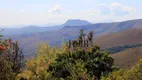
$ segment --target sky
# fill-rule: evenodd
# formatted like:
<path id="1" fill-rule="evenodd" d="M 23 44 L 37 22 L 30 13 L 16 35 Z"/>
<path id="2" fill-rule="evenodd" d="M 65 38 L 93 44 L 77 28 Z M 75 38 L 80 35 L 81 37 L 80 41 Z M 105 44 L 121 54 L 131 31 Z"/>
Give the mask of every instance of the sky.
<path id="1" fill-rule="evenodd" d="M 86 20 L 93 23 L 103 22 L 107 22 L 111 21 L 115 22 L 116 21 L 122 21 L 136 19 L 142 19 L 142 0 L 0 0 L 0 26 L 4 26 L 7 27 L 12 26 L 10 27 L 21 25 L 37 25 L 54 24 L 61 24 L 65 22 L 69 19 L 77 19 Z"/>

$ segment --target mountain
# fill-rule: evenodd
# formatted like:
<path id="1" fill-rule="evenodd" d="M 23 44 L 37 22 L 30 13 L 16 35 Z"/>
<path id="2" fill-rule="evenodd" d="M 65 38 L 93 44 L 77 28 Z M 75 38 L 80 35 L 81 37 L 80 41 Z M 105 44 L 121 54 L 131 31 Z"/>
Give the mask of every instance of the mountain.
<path id="1" fill-rule="evenodd" d="M 71 19 L 67 21 L 66 20 L 66 24 L 65 22 L 62 26 L 81 26 L 91 24 L 93 24 L 85 20 L 75 19 Z"/>
<path id="2" fill-rule="evenodd" d="M 4 28 L 4 32 L 3 30 L 2 34 L 7 36 L 8 35 L 15 35 L 24 34 L 35 33 L 40 32 L 51 31 L 55 31 L 61 29 L 61 27 L 59 26 L 55 26 L 49 27 L 51 26 L 45 27 L 40 27 L 33 25 L 28 25 L 30 26 L 25 26 L 21 28 Z"/>
<path id="3" fill-rule="evenodd" d="M 95 43 L 103 48 L 108 48 L 116 46 L 120 46 L 134 44 L 142 44 L 142 35 L 141 37 L 142 33 L 142 29 L 132 28 L 131 29 L 125 30 L 118 33 L 118 32 L 110 34 L 107 34 L 99 36 L 95 39 Z"/>
<path id="4" fill-rule="evenodd" d="M 107 34 L 115 32 L 118 32 L 129 29 L 130 28 L 142 28 L 142 19 L 138 19 L 136 20 L 132 20 L 120 22 L 105 23 L 90 24 L 81 26 L 66 26 L 61 30 L 66 30 L 64 29 L 72 31 L 76 30 L 83 29 L 87 32 L 91 30 L 94 31 L 96 36 L 98 35 Z"/>
<path id="5" fill-rule="evenodd" d="M 55 31 L 59 30 L 65 26 L 77 26 L 91 24 L 90 22 L 83 20 L 76 19 L 72 20 L 69 20 L 64 23 L 65 24 L 60 25 L 56 25 L 51 23 L 52 24 L 42 25 L 31 25 L 25 26 L 21 28 L 4 28 L 3 35 L 13 35 L 24 34 L 35 33 L 40 32 L 51 31 Z M 56 26 L 53 26 L 54 25 Z"/>
<path id="6" fill-rule="evenodd" d="M 47 24 L 40 24 L 36 26 L 44 27 L 51 26 L 51 27 L 54 26 L 59 26 L 59 24 L 49 23 Z"/>
<path id="7" fill-rule="evenodd" d="M 135 48 L 127 49 L 118 53 L 112 54 L 111 55 L 113 58 L 115 63 L 114 64 L 121 67 L 122 68 L 126 68 L 124 69 L 129 68 L 130 68 L 137 63 L 137 60 L 138 62 L 141 57 L 142 59 L 142 47 L 137 47 Z"/>
<path id="8" fill-rule="evenodd" d="M 31 52 L 32 49 L 32 52 L 36 51 L 37 48 L 39 43 L 42 42 L 44 43 L 48 41 L 48 42 L 51 46 L 56 45 L 58 46 L 59 45 L 64 41 L 75 39 L 78 36 L 79 32 L 80 29 L 84 29 L 86 33 L 87 32 L 91 30 L 95 32 L 95 39 L 95 43 L 101 46 L 102 48 L 115 46 L 120 45 L 133 43 L 131 44 L 138 44 L 142 42 L 141 35 L 142 25 L 142 19 L 137 19 L 139 20 L 132 20 L 120 22 L 107 23 L 103 23 L 91 24 L 79 26 L 65 26 L 62 28 L 58 30 L 54 31 L 48 31 L 36 33 L 25 34 L 15 35 L 7 36 L 9 37 L 20 42 L 22 50 L 23 49 L 25 53 L 29 55 L 29 53 L 35 55 L 35 53 L 32 53 Z M 118 36 L 114 36 L 114 38 L 108 37 L 115 34 L 117 34 L 118 33 L 119 35 Z M 132 29 L 129 28 L 136 28 L 138 29 Z M 109 36 L 105 36 L 107 33 Z M 100 35 L 103 35 L 102 38 Z M 121 33 L 119 34 L 119 31 Z M 131 30 L 127 30 L 129 29 L 130 29 Z M 115 31 L 116 33 L 114 33 Z M 98 37 L 99 35 L 100 37 Z M 124 31 L 125 30 L 127 31 Z M 127 37 L 129 38 L 126 38 Z"/>

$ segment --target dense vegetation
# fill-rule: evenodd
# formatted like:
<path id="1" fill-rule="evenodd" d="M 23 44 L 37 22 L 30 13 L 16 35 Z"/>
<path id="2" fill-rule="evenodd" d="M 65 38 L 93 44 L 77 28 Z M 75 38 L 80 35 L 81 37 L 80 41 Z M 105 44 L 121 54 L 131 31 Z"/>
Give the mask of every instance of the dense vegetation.
<path id="1" fill-rule="evenodd" d="M 100 78 L 102 74 L 106 76 L 115 68 L 111 67 L 113 66 L 113 59 L 108 55 L 110 54 L 104 51 L 100 51 L 99 47 L 97 46 L 94 47 L 89 50 L 85 51 L 80 49 L 72 52 L 71 53 L 65 45 L 63 48 L 49 47 L 46 45 L 41 44 L 41 48 L 39 49 L 37 58 L 29 60 L 28 60 L 26 64 L 27 66 L 25 70 L 17 76 L 17 79 L 21 79 L 36 80 L 52 80 L 50 79 L 57 80 L 55 79 L 64 80 L 74 80 L 91 79 L 91 80 L 94 78 L 100 79 Z"/>
<path id="2" fill-rule="evenodd" d="M 135 66 L 128 70 L 121 70 L 123 69 L 116 71 L 112 72 L 106 79 L 107 80 L 142 80 L 142 58 Z"/>
<path id="3" fill-rule="evenodd" d="M 24 58 L 22 53 L 18 45 L 18 42 L 11 42 L 10 38 L 9 40 L 0 40 L 0 80 L 14 80 L 17 75 L 18 74 L 20 73 L 24 65 L 24 60 L 23 60 Z"/>
<path id="4" fill-rule="evenodd" d="M 86 52 L 83 50 L 78 50 L 72 53 L 65 53 L 57 55 L 57 57 L 54 62 L 49 65 L 49 67 L 48 71 L 53 74 L 52 75 L 52 76 L 58 78 L 64 78 L 66 80 L 71 77 L 71 80 L 73 76 L 76 75 L 76 79 L 80 79 L 79 78 L 83 79 L 85 76 L 83 78 L 83 74 L 81 75 L 78 73 L 74 73 L 73 68 L 74 64 L 76 67 L 78 64 L 78 69 L 79 68 L 84 70 L 84 72 L 81 72 L 88 75 L 90 75 L 92 77 L 97 77 L 95 78 L 100 79 L 101 74 L 107 75 L 113 70 L 112 66 L 113 64 L 113 60 L 109 55 L 107 52 L 100 51 L 99 47 L 97 46 L 94 47 L 90 50 L 92 51 Z M 86 73 L 85 73 L 85 69 L 86 69 Z M 79 64 L 80 64 L 82 65 L 79 66 Z M 79 62 L 81 63 L 78 63 Z M 75 74 L 72 74 L 73 73 Z"/>
<path id="5" fill-rule="evenodd" d="M 70 53 L 67 47 L 65 46 L 63 46 L 59 48 L 54 47 L 50 47 L 47 45 L 41 44 L 38 52 L 38 56 L 27 61 L 26 65 L 27 65 L 26 69 L 19 74 L 18 75 L 16 78 L 16 79 L 31 80 L 95 80 L 99 79 L 104 80 L 141 80 L 142 72 L 141 73 L 142 63 L 142 59 L 141 61 L 137 63 L 138 64 L 131 69 L 127 70 L 120 69 L 116 67 L 113 66 L 113 59 L 110 57 L 108 52 L 102 51 L 100 50 L 98 46 L 94 46 L 94 47 L 90 49 L 85 51 L 81 49 L 77 49 L 77 50 Z"/>
<path id="6" fill-rule="evenodd" d="M 134 45 L 130 45 L 118 46 L 110 48 L 102 49 L 106 51 L 107 51 L 112 54 L 123 51 L 124 50 L 131 48 L 140 47 L 142 46 L 142 44 L 132 44 Z"/>

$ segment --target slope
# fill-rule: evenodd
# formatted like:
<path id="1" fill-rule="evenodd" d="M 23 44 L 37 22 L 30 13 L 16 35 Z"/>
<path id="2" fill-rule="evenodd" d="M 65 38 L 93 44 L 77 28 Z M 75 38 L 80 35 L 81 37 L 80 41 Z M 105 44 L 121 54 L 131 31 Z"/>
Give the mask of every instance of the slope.
<path id="1" fill-rule="evenodd" d="M 130 68 L 137 63 L 137 62 L 141 57 L 142 59 L 142 47 L 137 47 L 135 48 L 127 49 L 118 53 L 112 54 L 110 55 L 114 58 L 115 64 L 115 65 L 120 66 L 122 68 Z"/>
<path id="2" fill-rule="evenodd" d="M 108 48 L 116 46 L 119 46 L 133 44 L 141 44 L 142 42 L 142 29 L 139 29 L 134 28 L 130 29 L 127 30 L 123 31 L 122 31 L 118 33 L 118 32 L 110 34 L 107 34 L 99 36 L 95 39 L 95 43 L 103 48 Z"/>

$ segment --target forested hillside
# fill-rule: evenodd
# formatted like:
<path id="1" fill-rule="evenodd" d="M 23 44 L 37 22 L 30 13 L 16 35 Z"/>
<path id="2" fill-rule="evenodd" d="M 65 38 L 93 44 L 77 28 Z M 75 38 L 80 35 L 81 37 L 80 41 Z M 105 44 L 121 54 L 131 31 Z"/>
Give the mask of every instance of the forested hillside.
<path id="1" fill-rule="evenodd" d="M 142 45 L 142 44 L 133 44 L 131 45 L 127 45 L 121 46 L 117 46 L 109 48 L 101 49 L 104 50 L 105 50 L 111 53 L 112 54 L 120 52 L 126 49 L 134 48 L 139 47 L 141 47 Z"/>

